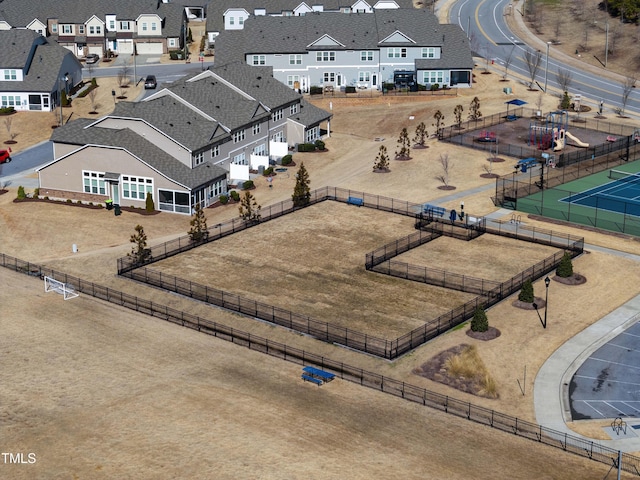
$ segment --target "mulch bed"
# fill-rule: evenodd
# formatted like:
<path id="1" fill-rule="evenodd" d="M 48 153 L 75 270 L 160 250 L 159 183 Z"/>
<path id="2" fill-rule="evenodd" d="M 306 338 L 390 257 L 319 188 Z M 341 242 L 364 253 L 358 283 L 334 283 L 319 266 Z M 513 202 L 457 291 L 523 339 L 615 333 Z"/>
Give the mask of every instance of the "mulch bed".
<path id="1" fill-rule="evenodd" d="M 458 390 L 480 396 L 482 387 L 476 380 L 462 377 L 452 377 L 448 375 L 445 365 L 446 361 L 451 357 L 459 354 L 470 345 L 462 344 L 439 353 L 428 361 L 413 370 L 412 373 L 423 377 L 452 387 Z"/>
<path id="2" fill-rule="evenodd" d="M 457 187 L 449 185 L 446 186 L 444 185 L 436 187 L 440 190 L 447 190 L 447 191 L 451 190 L 455 190 Z"/>
<path id="3" fill-rule="evenodd" d="M 88 209 L 101 210 L 106 208 L 104 204 L 100 203 L 91 205 L 86 203 L 68 202 L 67 201 L 47 200 L 43 198 L 30 198 L 29 197 L 22 199 L 15 198 L 12 203 L 47 203 L 59 205 L 76 207 Z M 121 206 L 120 209 L 127 212 L 136 213 L 142 215 L 156 215 L 162 212 L 159 210 L 155 210 L 151 212 L 147 212 L 145 208 L 136 208 Z"/>
<path id="4" fill-rule="evenodd" d="M 6 189 L 0 189 L 0 195 L 2 195 L 9 192 L 8 191 L 7 189 Z"/>
<path id="5" fill-rule="evenodd" d="M 545 300 L 539 297 L 534 297 L 534 302 L 528 303 L 530 302 L 524 302 L 517 299 L 511 303 L 513 306 L 519 308 L 526 310 L 535 310 L 534 303 L 536 304 L 538 309 L 544 308 L 546 304 Z"/>
<path id="6" fill-rule="evenodd" d="M 490 326 L 487 331 L 483 332 L 475 332 L 470 329 L 466 330 L 466 335 L 470 337 L 478 340 L 487 341 L 492 340 L 499 337 L 501 333 L 499 329 Z"/>
<path id="7" fill-rule="evenodd" d="M 390 171 L 390 169 L 388 168 L 374 168 L 373 171 L 375 173 L 389 173 Z"/>
<path id="8" fill-rule="evenodd" d="M 507 161 L 503 158 L 499 157 L 489 157 L 491 158 L 487 158 L 487 162 L 488 161 L 495 163 L 501 163 Z"/>
<path id="9" fill-rule="evenodd" d="M 499 175 L 494 173 L 484 173 L 479 176 L 482 178 L 499 178 Z"/>
<path id="10" fill-rule="evenodd" d="M 555 281 L 567 285 L 581 285 L 587 282 L 586 277 L 576 273 L 575 273 L 570 277 L 561 277 L 557 275 L 551 278 Z"/>

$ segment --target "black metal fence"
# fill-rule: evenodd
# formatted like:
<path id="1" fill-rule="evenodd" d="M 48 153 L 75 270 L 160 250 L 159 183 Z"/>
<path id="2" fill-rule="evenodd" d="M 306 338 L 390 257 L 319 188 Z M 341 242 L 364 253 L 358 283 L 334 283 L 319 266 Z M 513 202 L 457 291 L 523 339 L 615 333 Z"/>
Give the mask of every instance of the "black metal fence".
<path id="1" fill-rule="evenodd" d="M 159 304 L 142 299 L 35 264 L 0 253 L 0 266 L 30 275 L 49 276 L 72 286 L 76 291 L 207 334 L 268 355 L 301 365 L 313 365 L 332 372 L 344 380 L 377 390 L 465 419 L 571 453 L 621 470 L 640 477 L 640 458 L 602 445 L 593 441 L 548 428 L 493 410 L 447 396 L 401 381 L 391 378 L 273 341 Z"/>
<path id="2" fill-rule="evenodd" d="M 389 359 L 394 359 L 442 333 L 468 320 L 479 306 L 486 307 L 493 305 L 518 290 L 527 279 L 535 279 L 553 270 L 559 262 L 564 251 L 557 253 L 538 266 L 533 267 L 504 283 L 496 284 L 443 272 L 435 279 L 434 269 L 422 277 L 423 282 L 454 289 L 481 293 L 477 298 L 453 310 L 394 340 L 377 337 L 303 315 L 151 269 L 148 264 L 203 244 L 195 244 L 186 236 L 151 248 L 152 259 L 144 264 L 136 263 L 128 256 L 118 260 L 119 274 L 132 279 L 208 303 L 298 331 L 323 341 L 340 344 L 356 350 Z M 330 199 L 347 203 L 354 203 L 371 208 L 416 217 L 420 231 L 391 243 L 365 255 L 366 269 L 412 280 L 405 275 L 409 268 L 388 261 L 393 257 L 425 243 L 440 235 L 449 235 L 461 238 L 470 238 L 486 230 L 486 220 L 481 220 L 471 225 L 462 222 L 426 221 L 421 214 L 421 205 L 365 193 L 331 187 L 313 191 L 311 204 Z M 536 229 L 520 231 L 492 229 L 492 233 L 568 249 L 574 257 L 582 251 L 583 240 L 578 237 Z M 210 228 L 208 242 L 286 214 L 295 210 L 290 200 L 265 208 L 266 215 L 256 224 L 233 220 Z M 416 267 L 412 273 L 423 267 Z"/>
<path id="3" fill-rule="evenodd" d="M 132 270 L 167 258 L 238 232 L 280 217 L 299 209 L 327 200 L 332 200 L 344 203 L 351 203 L 350 199 L 362 199 L 362 206 L 375 209 L 414 217 L 420 210 L 420 204 L 377 195 L 335 187 L 325 187 L 311 191 L 310 203 L 303 207 L 295 207 L 292 200 L 287 200 L 262 208 L 260 212 L 261 217 L 259 222 L 247 221 L 237 217 L 225 222 L 208 227 L 208 239 L 201 242 L 193 242 L 189 236 L 185 235 L 170 241 L 149 248 L 150 255 L 146 261 L 140 263 L 136 258 L 129 256 L 119 258 L 117 262 L 118 274 L 123 275 Z"/>
<path id="4" fill-rule="evenodd" d="M 506 117 L 524 117 L 537 118 L 535 110 L 522 107 L 517 107 L 509 110 L 509 114 L 503 112 L 484 117 L 476 121 L 472 120 L 461 123 L 460 127 L 454 125 L 442 128 L 438 136 L 440 140 L 470 148 L 491 152 L 496 150 L 495 144 L 490 142 L 477 142 L 477 135 L 471 132 L 484 129 L 511 121 Z M 568 165 L 596 156 L 605 155 L 610 152 L 618 152 L 626 150 L 634 139 L 629 140 L 637 127 L 630 125 L 622 125 L 588 117 L 583 117 L 579 123 L 579 127 L 604 133 L 621 138 L 615 141 L 573 152 L 556 154 L 556 166 Z M 526 145 L 515 145 L 503 142 L 499 146 L 501 155 L 517 158 L 539 157 L 540 149 Z"/>

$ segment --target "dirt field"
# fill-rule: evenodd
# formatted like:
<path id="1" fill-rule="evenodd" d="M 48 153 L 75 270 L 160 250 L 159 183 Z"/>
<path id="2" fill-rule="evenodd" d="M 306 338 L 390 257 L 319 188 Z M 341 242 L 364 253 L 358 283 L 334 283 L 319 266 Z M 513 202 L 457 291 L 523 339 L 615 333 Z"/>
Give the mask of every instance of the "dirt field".
<path id="1" fill-rule="evenodd" d="M 383 476 L 414 478 L 603 478 L 609 468 L 451 417 L 338 380 L 321 388 L 301 382 L 297 366 L 85 297 L 64 302 L 57 294 L 44 294 L 41 281 L 0 269 L 2 380 L 6 400 L 0 406 L 3 451 L 36 453 L 39 461 L 33 466 L 0 467 L 0 475 L 12 478 L 102 478 L 152 477 L 235 478 L 345 478 L 377 478 Z M 0 233 L 3 253 L 36 262 L 133 294 L 197 314 L 245 331 L 534 422 L 532 395 L 534 377 L 542 362 L 566 340 L 640 292 L 640 287 L 629 279 L 640 278 L 640 265 L 626 257 L 593 251 L 574 260 L 574 269 L 587 277 L 587 283 L 578 287 L 553 283 L 549 291 L 549 325 L 544 331 L 534 313 L 512 307 L 510 299 L 488 310 L 489 323 L 502 331 L 502 336 L 487 343 L 467 338 L 464 329 L 449 333 L 392 363 L 366 356 L 274 327 L 115 277 L 116 259 L 130 251 L 129 237 L 137 223 L 143 225 L 152 245 L 186 233 L 190 218 L 163 213 L 149 217 L 127 212 L 116 218 L 111 213 L 61 205 L 12 203 L 17 185 L 12 185 L 8 194 L 0 195 Z M 478 94 L 485 115 L 505 108 L 498 75 L 480 75 L 477 87 L 456 97 L 408 103 L 386 99 L 365 104 L 335 100 L 329 153 L 294 155 L 294 162 L 304 161 L 310 173 L 312 188 L 333 185 L 407 200 L 436 202 L 447 208 L 458 208 L 460 200 L 437 188 L 438 154 L 447 152 L 455 163 L 451 182 L 458 190 L 481 189 L 464 197 L 466 212 L 480 216 L 495 210 L 490 200 L 493 182 L 480 177 L 487 155 L 430 140 L 428 150 L 412 150 L 413 161 L 391 163 L 390 174 L 373 174 L 372 168 L 381 135 L 392 152 L 401 127 L 414 129 L 418 120 L 430 124 L 435 109 L 441 109 L 449 119 L 456 104 L 466 105 Z M 492 400 L 466 394 L 410 373 L 437 353 L 463 343 L 477 343 L 480 357 L 498 383 L 500 399 Z M 637 240 L 540 222 L 524 217 L 524 224 L 584 236 L 587 243 L 639 254 L 640 246 Z M 265 205 L 291 197 L 295 168 L 278 177 L 270 190 L 263 178 L 256 178 L 258 202 Z M 239 214 L 232 205 L 206 210 L 209 226 Z M 524 366 L 527 370 L 526 396 L 519 389 Z M 510 173 L 515 159 L 494 166 Z M 535 283 L 536 295 L 544 291 L 542 283 Z M 554 109 L 555 99 L 548 98 L 547 110 Z M 277 279 L 267 278 L 268 285 L 277 287 Z M 77 243 L 80 253 L 72 254 L 71 245 Z"/>

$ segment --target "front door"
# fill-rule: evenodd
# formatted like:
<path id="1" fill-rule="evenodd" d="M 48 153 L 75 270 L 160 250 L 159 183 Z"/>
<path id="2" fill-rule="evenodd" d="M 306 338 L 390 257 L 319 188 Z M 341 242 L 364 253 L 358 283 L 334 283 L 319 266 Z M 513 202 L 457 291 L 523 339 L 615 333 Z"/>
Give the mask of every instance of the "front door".
<path id="1" fill-rule="evenodd" d="M 376 87 L 377 85 L 377 73 L 373 73 L 371 79 L 372 77 L 372 87 Z"/>
<path id="2" fill-rule="evenodd" d="M 110 184 L 111 188 L 111 197 L 113 201 L 114 204 L 120 204 L 119 195 L 119 184 L 117 183 L 112 183 Z"/>
<path id="3" fill-rule="evenodd" d="M 342 76 L 341 74 L 337 74 L 336 79 L 337 79 L 336 81 L 337 87 L 340 87 L 342 84 Z"/>

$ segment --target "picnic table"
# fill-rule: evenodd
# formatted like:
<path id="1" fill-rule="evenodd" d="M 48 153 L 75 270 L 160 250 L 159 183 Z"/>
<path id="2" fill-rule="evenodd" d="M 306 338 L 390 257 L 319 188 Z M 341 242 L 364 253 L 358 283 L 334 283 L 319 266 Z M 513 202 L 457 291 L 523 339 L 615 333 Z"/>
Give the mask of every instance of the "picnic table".
<path id="1" fill-rule="evenodd" d="M 306 381 L 310 381 L 317 384 L 319 386 L 324 383 L 331 381 L 335 378 L 335 374 L 310 366 L 305 366 L 303 369 L 302 379 Z"/>

